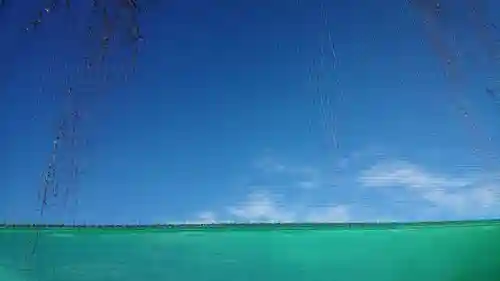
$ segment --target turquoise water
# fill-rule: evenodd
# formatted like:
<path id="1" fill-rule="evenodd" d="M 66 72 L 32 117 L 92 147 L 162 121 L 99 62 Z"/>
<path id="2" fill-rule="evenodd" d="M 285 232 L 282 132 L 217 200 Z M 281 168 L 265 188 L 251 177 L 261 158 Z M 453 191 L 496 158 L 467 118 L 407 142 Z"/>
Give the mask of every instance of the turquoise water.
<path id="1" fill-rule="evenodd" d="M 69 281 L 73 280 L 90 281 L 119 280 L 211 280 L 215 281 L 266 280 L 481 280 L 500 280 L 500 222 L 496 221 L 424 224 L 336 225 L 233 225 L 206 227 L 187 226 L 183 227 L 105 228 L 64 228 L 60 227 L 36 229 L 25 227 L 0 227 L 0 280 Z"/>

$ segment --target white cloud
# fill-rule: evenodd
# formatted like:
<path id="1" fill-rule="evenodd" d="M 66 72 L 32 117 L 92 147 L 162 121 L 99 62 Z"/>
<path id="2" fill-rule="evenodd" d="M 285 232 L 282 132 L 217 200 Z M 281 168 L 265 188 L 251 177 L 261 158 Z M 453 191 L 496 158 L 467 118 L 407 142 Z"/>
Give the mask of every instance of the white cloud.
<path id="1" fill-rule="evenodd" d="M 209 224 L 217 222 L 216 221 L 216 216 L 214 212 L 208 211 L 207 211 L 200 213 L 198 216 L 199 223 L 205 224 Z"/>
<path id="2" fill-rule="evenodd" d="M 488 209 L 492 207 L 496 204 L 498 204 L 499 196 L 494 190 L 486 187 L 473 187 L 469 189 L 456 191 L 447 191 L 443 189 L 435 189 L 422 192 L 421 196 L 425 199 L 439 207 L 443 207 L 454 211 L 458 214 L 472 213 L 484 209 Z"/>
<path id="3" fill-rule="evenodd" d="M 306 165 L 294 165 L 281 163 L 274 158 L 266 157 L 254 162 L 254 167 L 256 167 L 258 173 L 255 177 L 261 176 L 263 172 L 267 181 L 255 188 L 240 201 L 230 203 L 225 207 L 223 211 L 216 216 L 214 212 L 205 212 L 202 216 L 198 215 L 197 221 L 212 221 L 221 222 L 221 218 L 235 222 L 305 222 L 342 222 L 350 219 L 348 208 L 342 205 L 332 204 L 328 207 L 305 207 L 302 201 L 292 206 L 289 201 L 282 205 L 277 195 L 272 193 L 271 190 L 280 189 L 283 193 L 282 187 L 296 187 L 305 191 L 313 197 L 318 187 L 325 186 L 322 180 L 322 175 L 320 170 L 314 168 Z"/>
<path id="4" fill-rule="evenodd" d="M 216 215 L 215 212 L 209 211 L 204 211 L 195 215 L 194 218 L 186 220 L 187 221 L 172 221 L 168 223 L 177 224 L 209 224 L 220 223 L 222 222 L 218 220 Z"/>
<path id="5" fill-rule="evenodd" d="M 309 207 L 298 204 L 294 205 L 284 205 L 279 203 L 274 196 L 267 192 L 260 191 L 249 194 L 246 200 L 228 208 L 229 214 L 234 217 L 235 221 L 250 222 L 334 222 L 345 222 L 351 219 L 350 211 L 348 207 L 343 205 L 337 205 L 333 204 L 329 206 L 321 207 Z"/>
<path id="6" fill-rule="evenodd" d="M 394 186 L 402 186 L 412 188 L 420 188 L 455 187 L 463 187 L 471 184 L 471 181 L 467 179 L 454 179 L 430 173 L 419 167 L 410 163 L 402 161 L 393 161 L 380 163 L 362 172 L 360 178 L 361 183 L 366 186 L 385 186 L 389 187 Z"/>
<path id="7" fill-rule="evenodd" d="M 353 151 L 344 156 L 340 156 L 336 161 L 335 166 L 339 169 L 343 170 L 348 168 L 352 168 L 363 163 L 377 159 L 384 158 L 388 157 L 386 150 L 379 147 L 374 146 L 370 146 L 363 149 Z"/>
<path id="8" fill-rule="evenodd" d="M 390 221 L 421 220 L 478 218 L 500 213 L 500 181 L 480 174 L 461 174 L 457 176 L 434 172 L 406 161 L 389 161 L 379 162 L 365 170 L 356 169 L 348 173 L 346 181 L 336 187 L 358 189 L 353 193 L 363 197 L 363 187 L 377 187 L 368 192 L 381 192 L 367 202 L 361 203 L 364 198 L 357 198 L 359 203 L 352 202 L 348 204 L 332 199 L 328 204 L 318 207 L 317 202 L 324 202 L 324 196 L 333 191 L 326 189 L 328 174 L 321 170 L 303 166 L 284 165 L 269 157 L 257 163 L 258 172 L 267 173 L 267 181 L 254 188 L 244 197 L 239 200 L 227 203 L 225 207 L 219 209 L 217 214 L 209 211 L 198 214 L 195 221 L 201 223 L 243 222 L 248 223 L 271 222 L 315 222 Z M 278 195 L 291 195 L 286 192 L 297 192 L 297 190 L 282 189 L 281 187 L 301 187 L 304 197 L 291 196 L 295 201 L 290 201 L 290 197 Z M 396 205 L 390 206 L 384 203 L 378 195 L 384 196 Z M 401 203 L 409 203 L 397 212 L 394 210 L 401 208 Z M 278 190 L 282 193 L 274 194 L 272 190 Z"/>
<path id="9" fill-rule="evenodd" d="M 255 167 L 262 170 L 262 171 L 270 173 L 283 172 L 287 169 L 285 165 L 281 163 L 270 157 L 266 157 L 264 158 L 258 159 L 258 160 L 254 162 Z"/>
<path id="10" fill-rule="evenodd" d="M 254 166 L 261 172 L 270 176 L 276 181 L 286 182 L 286 185 L 290 187 L 296 187 L 304 189 L 313 189 L 321 187 L 322 183 L 320 171 L 309 166 L 288 164 L 282 163 L 271 157 L 265 157 L 254 162 Z M 275 183 L 271 183 L 268 185 L 275 185 Z"/>
<path id="11" fill-rule="evenodd" d="M 441 210 L 448 210 L 457 214 L 476 213 L 481 210 L 488 209 L 500 203 L 499 193 L 500 189 L 498 183 L 492 182 L 485 184 L 483 178 L 477 175 L 460 178 L 428 172 L 424 169 L 416 165 L 402 161 L 395 161 L 391 162 L 380 163 L 362 172 L 358 180 L 362 185 L 372 187 L 399 187 L 403 188 Z"/>
<path id="12" fill-rule="evenodd" d="M 228 207 L 229 214 L 235 217 L 239 220 L 243 220 L 249 222 L 290 222 L 295 220 L 295 214 L 278 205 L 278 203 L 266 192 L 261 191 L 252 193 L 248 196 L 246 200 L 234 206 Z"/>

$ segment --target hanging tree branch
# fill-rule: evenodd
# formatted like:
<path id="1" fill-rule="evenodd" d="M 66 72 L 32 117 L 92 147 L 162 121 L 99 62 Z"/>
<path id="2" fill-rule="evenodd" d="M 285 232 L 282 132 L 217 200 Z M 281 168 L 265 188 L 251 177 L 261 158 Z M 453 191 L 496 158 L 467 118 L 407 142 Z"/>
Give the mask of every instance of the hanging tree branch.
<path id="1" fill-rule="evenodd" d="M 137 58 L 139 51 L 139 45 L 143 39 L 139 22 L 140 5 L 138 0 L 92 0 L 87 2 L 91 11 L 86 19 L 88 27 L 85 37 L 91 40 L 97 48 L 97 53 L 93 54 L 92 49 L 87 49 L 87 54 L 83 59 L 83 70 L 69 75 L 73 77 L 82 74 L 86 77 L 91 77 L 94 90 L 101 91 L 104 85 L 109 86 L 108 79 L 111 75 L 117 74 L 115 69 L 106 67 L 110 62 L 106 59 L 113 55 L 112 48 L 122 46 L 117 44 L 120 38 L 125 37 L 126 48 L 131 48 L 130 62 L 132 62 L 131 73 L 135 71 Z M 78 183 L 78 178 L 81 170 L 77 156 L 77 150 L 83 143 L 79 138 L 79 125 L 83 113 L 89 105 L 88 99 L 97 97 L 94 95 L 89 95 L 76 85 L 74 79 L 67 79 L 64 86 L 66 90 L 62 95 L 64 101 L 64 108 L 57 122 L 56 131 L 52 142 L 50 156 L 42 178 L 42 183 L 39 193 L 40 208 L 39 213 L 42 218 L 45 214 L 48 206 L 53 206 L 62 200 L 65 206 L 71 194 L 75 193 Z M 24 28 L 25 33 L 36 32 L 48 19 L 53 18 L 57 12 L 70 12 L 73 8 L 73 0 L 48 0 L 43 2 L 33 18 Z M 9 2 L 8 0 L 0 0 L 0 11 L 18 3 L 25 5 L 22 1 Z M 39 238 L 39 233 L 37 233 L 33 248 L 34 254 Z M 96 78 L 103 77 L 104 79 L 93 80 L 92 77 Z M 99 77 L 93 75 L 97 73 Z"/>

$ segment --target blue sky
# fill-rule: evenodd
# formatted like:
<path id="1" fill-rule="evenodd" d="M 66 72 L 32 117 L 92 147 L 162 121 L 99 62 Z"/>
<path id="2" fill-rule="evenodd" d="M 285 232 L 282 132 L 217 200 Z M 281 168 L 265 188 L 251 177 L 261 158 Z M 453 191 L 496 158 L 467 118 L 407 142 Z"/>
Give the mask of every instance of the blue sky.
<path id="1" fill-rule="evenodd" d="M 0 219 L 11 222 L 140 223 L 197 222 L 326 221 L 433 220 L 500 217 L 500 188 L 498 174 L 500 104 L 487 94 L 486 88 L 498 89 L 498 61 L 492 58 L 497 50 L 495 29 L 478 26 L 495 18 L 484 14 L 477 23 L 466 8 L 468 1 L 442 1 L 442 16 L 424 25 L 425 15 L 403 1 L 390 1 L 380 8 L 380 1 L 237 1 L 173 1 L 168 5 L 152 1 L 139 18 L 143 35 L 134 75 L 122 78 L 131 69 L 130 48 L 119 35 L 112 37 L 107 67 L 112 79 L 106 84 L 96 82 L 104 75 L 84 72 L 84 57 L 98 50 L 86 34 L 90 11 L 83 1 L 76 1 L 70 12 L 59 10 L 50 11 L 36 30 L 23 30 L 43 6 L 19 7 L 15 3 L 0 11 L 1 54 L 0 137 Z M 76 98 L 82 117 L 77 127 L 77 149 L 62 143 L 57 178 L 62 188 L 70 189 L 68 201 L 50 197 L 53 204 L 40 217 L 38 195 L 47 166 L 58 123 L 65 108 L 65 94 L 70 86 Z M 81 171 L 77 183 L 71 182 L 69 159 L 74 156 Z M 446 57 L 456 55 L 450 67 L 446 67 Z M 435 34 L 445 43 L 432 43 Z M 499 4 L 489 0 L 490 10 Z"/>

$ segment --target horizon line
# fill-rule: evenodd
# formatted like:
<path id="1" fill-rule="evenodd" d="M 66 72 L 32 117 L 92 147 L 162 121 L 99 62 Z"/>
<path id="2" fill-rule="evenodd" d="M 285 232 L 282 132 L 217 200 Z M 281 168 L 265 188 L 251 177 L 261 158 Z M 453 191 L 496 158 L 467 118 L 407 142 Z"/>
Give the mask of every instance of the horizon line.
<path id="1" fill-rule="evenodd" d="M 126 228 L 181 228 L 200 227 L 207 228 L 230 227 L 234 226 L 239 227 L 277 226 L 306 227 L 322 226 L 341 227 L 378 226 L 386 226 L 390 225 L 395 226 L 402 226 L 435 225 L 453 225 L 493 223 L 500 223 L 500 218 L 498 219 L 457 220 L 437 221 L 423 221 L 401 222 L 397 221 L 367 222 L 287 222 L 283 223 L 277 222 L 241 223 L 237 222 L 211 223 L 175 223 L 153 224 L 63 224 L 57 224 L 53 223 L 47 224 L 28 224 L 30 223 L 18 224 L 14 223 L 12 224 L 6 223 L 0 224 L 0 228 L 90 228 L 108 229 L 111 228 L 115 229 Z"/>

